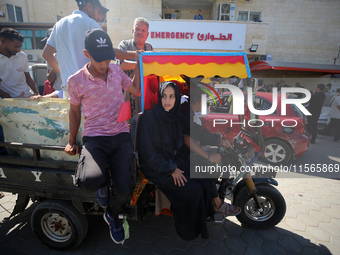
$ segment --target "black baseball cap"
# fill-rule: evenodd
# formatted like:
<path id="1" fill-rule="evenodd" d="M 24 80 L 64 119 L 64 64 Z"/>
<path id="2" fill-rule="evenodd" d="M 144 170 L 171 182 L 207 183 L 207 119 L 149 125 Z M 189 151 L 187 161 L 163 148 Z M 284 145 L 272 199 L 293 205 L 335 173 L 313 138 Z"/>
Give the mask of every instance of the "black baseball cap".
<path id="1" fill-rule="evenodd" d="M 78 4 L 78 6 L 82 6 L 87 4 L 85 3 L 89 3 L 88 2 L 94 5 L 99 6 L 102 10 L 102 14 L 104 14 L 108 12 L 109 10 L 103 6 L 101 4 L 99 0 L 76 0 L 76 1 Z"/>
<path id="2" fill-rule="evenodd" d="M 85 48 L 96 62 L 101 62 L 107 60 L 115 60 L 115 55 L 111 40 L 107 33 L 101 29 L 97 28 L 94 28 L 94 29 L 87 31 L 85 35 Z"/>
<path id="3" fill-rule="evenodd" d="M 106 14 L 109 10 L 110 9 L 108 9 L 103 6 L 101 7 L 102 11 L 102 15 Z"/>

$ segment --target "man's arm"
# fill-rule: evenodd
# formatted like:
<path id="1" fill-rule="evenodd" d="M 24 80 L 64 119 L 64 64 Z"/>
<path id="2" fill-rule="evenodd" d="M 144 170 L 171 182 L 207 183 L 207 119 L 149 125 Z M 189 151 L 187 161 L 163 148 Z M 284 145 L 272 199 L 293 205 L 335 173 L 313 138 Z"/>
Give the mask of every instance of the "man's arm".
<path id="1" fill-rule="evenodd" d="M 183 135 L 183 140 L 185 145 L 193 151 L 202 157 L 208 160 L 209 154 L 208 152 L 203 150 L 189 135 Z"/>
<path id="2" fill-rule="evenodd" d="M 29 73 L 30 72 L 25 72 L 26 82 L 30 88 L 31 88 L 34 93 L 34 94 L 39 95 L 39 93 L 35 83 L 31 77 Z"/>
<path id="3" fill-rule="evenodd" d="M 188 147 L 193 151 L 199 155 L 203 158 L 207 159 L 209 162 L 217 164 L 218 163 L 221 161 L 221 157 L 220 154 L 211 154 L 208 152 L 203 150 L 189 135 L 183 135 L 184 144 Z"/>
<path id="4" fill-rule="evenodd" d="M 60 74 L 60 72 L 58 62 L 56 58 L 52 55 L 56 52 L 56 49 L 52 46 L 48 44 L 45 45 L 42 56 L 48 63 L 51 67 L 55 71 Z"/>
<path id="5" fill-rule="evenodd" d="M 65 148 L 65 152 L 70 155 L 75 155 L 79 153 L 79 147 L 76 143 L 76 139 L 79 128 L 81 121 L 81 110 L 80 105 L 76 105 L 70 104 L 69 119 L 69 128 L 70 130 L 68 143 Z"/>
<path id="6" fill-rule="evenodd" d="M 123 71 L 134 70 L 136 67 L 137 62 L 136 61 L 126 60 L 122 60 L 120 66 L 120 67 Z"/>
<path id="7" fill-rule="evenodd" d="M 11 98 L 11 95 L 8 93 L 0 89 L 0 98 Z"/>
<path id="8" fill-rule="evenodd" d="M 139 96 L 141 86 L 140 83 L 140 73 L 139 68 L 138 55 L 137 57 L 137 61 L 136 65 L 133 80 L 132 78 L 133 83 L 130 87 L 128 91 L 129 92 L 136 96 Z"/>
<path id="9" fill-rule="evenodd" d="M 11 98 L 11 95 L 8 93 L 0 89 L 0 98 Z M 2 80 L 0 77 L 0 82 L 1 84 Z"/>
<path id="10" fill-rule="evenodd" d="M 30 97 L 31 100 L 35 100 L 41 98 L 59 98 L 57 94 L 53 93 L 45 95 L 42 96 L 40 95 L 34 95 Z"/>
<path id="11" fill-rule="evenodd" d="M 135 51 L 125 51 L 115 48 L 114 47 L 114 52 L 117 59 L 132 59 L 137 57 L 137 52 Z"/>
<path id="12" fill-rule="evenodd" d="M 54 83 L 56 79 L 56 75 L 54 69 L 53 68 L 49 69 L 49 70 L 46 76 L 47 76 L 48 81 L 52 84 Z"/>

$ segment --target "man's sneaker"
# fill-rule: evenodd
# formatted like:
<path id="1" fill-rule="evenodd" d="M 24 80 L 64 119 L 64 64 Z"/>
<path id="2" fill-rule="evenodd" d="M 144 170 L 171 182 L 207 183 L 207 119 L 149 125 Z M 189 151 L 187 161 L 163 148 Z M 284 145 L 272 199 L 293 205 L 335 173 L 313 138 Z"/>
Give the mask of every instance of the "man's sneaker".
<path id="1" fill-rule="evenodd" d="M 105 221 L 109 225 L 110 229 L 110 235 L 112 240 L 117 244 L 123 244 L 125 240 L 125 233 L 120 220 L 119 219 L 118 215 L 117 215 L 113 217 L 109 216 L 108 213 L 105 212 L 103 216 Z"/>
<path id="2" fill-rule="evenodd" d="M 103 188 L 98 189 L 97 194 L 97 199 L 99 203 L 102 208 L 107 208 L 109 204 L 110 197 L 109 192 L 109 186 L 105 185 L 107 186 L 101 187 Z"/>

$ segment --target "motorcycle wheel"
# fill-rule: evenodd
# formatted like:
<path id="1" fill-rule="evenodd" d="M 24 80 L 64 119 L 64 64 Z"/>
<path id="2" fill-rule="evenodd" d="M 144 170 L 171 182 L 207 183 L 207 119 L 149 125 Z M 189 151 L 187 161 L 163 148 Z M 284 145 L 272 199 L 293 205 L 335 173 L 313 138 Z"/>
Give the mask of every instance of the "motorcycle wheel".
<path id="1" fill-rule="evenodd" d="M 250 228 L 263 229 L 272 227 L 279 223 L 283 218 L 285 214 L 286 210 L 286 204 L 284 199 L 280 192 L 277 189 L 270 185 L 256 185 L 257 195 L 263 211 L 262 213 L 259 211 L 252 196 L 250 195 L 246 186 L 239 192 L 237 196 L 234 200 L 234 204 L 242 208 L 242 212 L 236 218 L 241 222 L 242 226 Z"/>

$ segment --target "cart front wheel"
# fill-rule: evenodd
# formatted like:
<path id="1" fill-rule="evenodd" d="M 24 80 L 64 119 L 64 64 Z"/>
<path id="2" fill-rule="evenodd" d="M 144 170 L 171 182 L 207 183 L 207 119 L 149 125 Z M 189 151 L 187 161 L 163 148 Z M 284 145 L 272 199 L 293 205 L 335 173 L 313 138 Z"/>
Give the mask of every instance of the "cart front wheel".
<path id="1" fill-rule="evenodd" d="M 242 208 L 242 212 L 236 216 L 238 220 L 242 223 L 242 226 L 250 228 L 263 229 L 272 227 L 279 223 L 283 218 L 285 214 L 286 210 L 286 204 L 284 199 L 280 192 L 271 185 L 265 185 L 256 185 L 257 193 L 257 197 L 259 202 L 261 206 L 261 210 L 257 207 L 255 201 L 251 195 L 247 192 L 247 187 L 244 187 L 238 194 L 234 201 L 234 204 Z"/>

